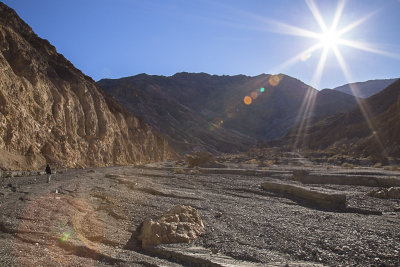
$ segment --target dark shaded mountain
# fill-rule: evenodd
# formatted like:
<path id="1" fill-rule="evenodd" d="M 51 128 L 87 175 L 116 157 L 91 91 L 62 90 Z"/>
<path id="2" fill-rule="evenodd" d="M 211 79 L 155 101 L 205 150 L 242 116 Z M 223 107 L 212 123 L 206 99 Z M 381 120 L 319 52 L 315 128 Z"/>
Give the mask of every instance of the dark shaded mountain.
<path id="1" fill-rule="evenodd" d="M 165 135 L 169 137 L 169 142 L 182 151 L 190 150 L 198 146 L 205 146 L 210 150 L 214 150 L 227 152 L 244 149 L 257 140 L 268 140 L 281 137 L 300 119 L 330 115 L 349 110 L 356 105 L 355 97 L 332 90 L 324 90 L 320 92 L 294 78 L 282 74 L 276 75 L 263 74 L 258 76 L 252 77 L 242 75 L 230 76 L 220 76 L 201 73 L 178 73 L 170 77 L 160 76 L 152 76 L 144 74 L 118 79 L 101 79 L 98 84 L 131 111 L 144 117 L 147 122 Z M 251 104 L 245 104 L 243 99 L 247 96 L 248 102 L 251 98 Z"/>
<path id="2" fill-rule="evenodd" d="M 397 80 L 398 79 L 378 79 L 376 80 L 369 80 L 364 82 L 360 82 L 352 83 L 340 86 L 333 89 L 334 90 L 346 93 L 361 98 L 366 98 L 378 93 L 384 89 Z"/>
<path id="3" fill-rule="evenodd" d="M 77 69 L 57 51 L 49 42 L 38 37 L 27 24 L 23 22 L 13 10 L 0 2 L 0 163 L 0 167 L 16 169 L 27 168 L 40 168 L 47 162 L 61 166 L 73 167 L 82 166 L 102 166 L 114 164 L 130 164 L 156 160 L 163 160 L 169 152 L 166 140 L 154 131 L 143 121 L 124 108 L 108 95 L 90 78 Z"/>
<path id="4" fill-rule="evenodd" d="M 347 113 L 333 116 L 316 121 L 299 136 L 297 128 L 292 129 L 286 137 L 286 144 L 294 144 L 296 139 L 300 140 L 299 146 L 315 149 L 325 149 L 329 148 L 339 150 L 344 153 L 354 153 L 372 156 L 385 157 L 389 156 L 396 157 L 400 157 L 400 80 L 397 80 L 381 92 L 361 101 L 357 107 Z"/>

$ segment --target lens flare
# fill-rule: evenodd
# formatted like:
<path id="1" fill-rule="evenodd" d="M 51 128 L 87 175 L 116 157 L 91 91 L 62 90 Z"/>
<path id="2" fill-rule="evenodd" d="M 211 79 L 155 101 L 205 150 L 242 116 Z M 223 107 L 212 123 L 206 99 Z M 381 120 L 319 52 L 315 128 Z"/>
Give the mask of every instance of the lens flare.
<path id="1" fill-rule="evenodd" d="M 252 98 L 249 96 L 245 96 L 244 98 L 244 102 L 246 105 L 250 105 L 252 102 Z"/>
<path id="2" fill-rule="evenodd" d="M 258 96 L 257 92 L 252 92 L 250 95 L 253 100 L 256 100 Z"/>
<path id="3" fill-rule="evenodd" d="M 279 77 L 276 75 L 272 75 L 269 79 L 269 81 L 268 81 L 270 85 L 274 87 L 278 85 L 280 81 L 280 77 Z"/>
<path id="4" fill-rule="evenodd" d="M 260 88 L 260 91 L 261 93 L 265 91 L 265 89 L 264 88 Z"/>
<path id="5" fill-rule="evenodd" d="M 63 233 L 60 239 L 61 242 L 65 242 L 70 238 L 71 234 L 72 233 L 67 232 L 63 232 Z"/>
<path id="6" fill-rule="evenodd" d="M 301 61 L 305 62 L 306 61 L 310 58 L 311 58 L 311 53 L 303 53 L 301 56 Z"/>

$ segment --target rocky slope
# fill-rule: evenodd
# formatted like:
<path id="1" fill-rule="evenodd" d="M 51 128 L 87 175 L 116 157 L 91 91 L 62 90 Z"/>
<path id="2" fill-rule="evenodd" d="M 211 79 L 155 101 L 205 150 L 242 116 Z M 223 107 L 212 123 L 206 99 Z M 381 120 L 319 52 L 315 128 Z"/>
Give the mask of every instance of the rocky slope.
<path id="1" fill-rule="evenodd" d="M 306 130 L 304 135 L 299 137 L 296 129 L 293 129 L 286 139 L 286 143 L 293 143 L 296 138 L 307 141 L 303 145 L 315 149 L 323 149 L 328 148 L 339 149 L 343 152 L 362 154 L 380 158 L 389 156 L 394 157 L 400 157 L 400 80 L 398 80 L 379 93 L 361 101 L 359 106 L 347 113 L 327 118 L 317 121 Z"/>
<path id="2" fill-rule="evenodd" d="M 114 164 L 127 164 L 163 159 L 168 155 L 167 141 L 154 132 L 144 121 L 134 116 L 101 90 L 91 78 L 86 76 L 61 55 L 49 42 L 38 37 L 27 24 L 23 22 L 13 10 L 0 2 L 0 163 L 0 167 L 13 169 L 30 168 L 39 168 L 47 162 L 67 167 L 86 166 L 100 166 Z"/>
<path id="3" fill-rule="evenodd" d="M 397 80 L 398 79 L 378 79 L 376 80 L 369 80 L 364 82 L 360 82 L 352 83 L 340 86 L 333 89 L 334 90 L 342 92 L 362 98 L 366 98 L 378 93 L 384 89 Z"/>
<path id="4" fill-rule="evenodd" d="M 328 115 L 349 110 L 356 105 L 355 98 L 346 94 L 331 90 L 318 91 L 296 79 L 282 74 L 276 75 L 263 74 L 258 76 L 252 77 L 242 75 L 230 76 L 220 76 L 201 73 L 178 73 L 170 77 L 160 76 L 152 76 L 144 74 L 114 80 L 110 79 L 99 80 L 98 84 L 107 92 L 114 96 L 125 106 L 136 114 L 140 114 L 147 122 L 167 136 L 174 147 L 181 151 L 189 150 L 197 146 L 205 146 L 210 150 L 229 152 L 246 148 L 256 140 L 268 140 L 281 137 L 299 120 L 311 117 Z"/>

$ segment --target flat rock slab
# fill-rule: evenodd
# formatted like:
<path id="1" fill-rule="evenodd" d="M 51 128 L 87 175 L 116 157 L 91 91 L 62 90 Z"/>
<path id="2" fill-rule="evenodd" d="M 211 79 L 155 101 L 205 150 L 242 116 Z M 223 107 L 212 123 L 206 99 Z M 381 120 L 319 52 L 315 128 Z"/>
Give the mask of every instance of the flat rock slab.
<path id="1" fill-rule="evenodd" d="M 199 266 L 222 267 L 241 267 L 278 266 L 300 266 L 323 267 L 324 265 L 316 263 L 310 262 L 294 261 L 272 262 L 268 263 L 267 265 L 260 263 L 238 260 L 228 256 L 218 253 L 213 254 L 210 250 L 202 247 L 196 246 L 165 245 L 159 245 L 146 249 L 151 253 L 163 258 L 171 259 L 176 262 L 178 262 L 192 266 Z"/>
<path id="2" fill-rule="evenodd" d="M 279 193 L 302 199 L 311 204 L 317 206 L 321 208 L 334 209 L 346 209 L 346 194 L 337 193 L 336 191 L 324 189 L 318 189 L 310 188 L 298 185 L 279 182 L 269 181 L 261 184 L 261 187 L 265 190 L 277 193 Z"/>
<path id="3" fill-rule="evenodd" d="M 335 174 L 311 173 L 302 171 L 298 172 L 293 172 L 293 179 L 299 181 L 304 184 L 325 184 L 348 185 L 366 186 L 375 187 L 393 187 L 400 186 L 400 178 L 396 177 L 391 177 L 368 175 L 357 175 Z"/>

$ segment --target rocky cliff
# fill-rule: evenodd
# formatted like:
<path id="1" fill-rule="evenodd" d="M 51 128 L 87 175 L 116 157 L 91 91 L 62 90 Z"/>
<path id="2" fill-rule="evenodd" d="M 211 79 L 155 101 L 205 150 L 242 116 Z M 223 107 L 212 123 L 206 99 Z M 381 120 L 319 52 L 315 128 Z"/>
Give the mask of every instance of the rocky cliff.
<path id="1" fill-rule="evenodd" d="M 138 163 L 166 158 L 169 152 L 167 143 L 164 138 L 154 132 L 143 120 L 136 117 L 121 106 L 110 96 L 103 92 L 90 77 L 86 76 L 61 55 L 48 41 L 38 37 L 27 24 L 23 22 L 13 10 L 0 2 L 0 167 L 13 169 L 30 168 L 40 168 L 47 162 L 61 166 L 71 167 L 86 166 L 97 166 Z"/>

